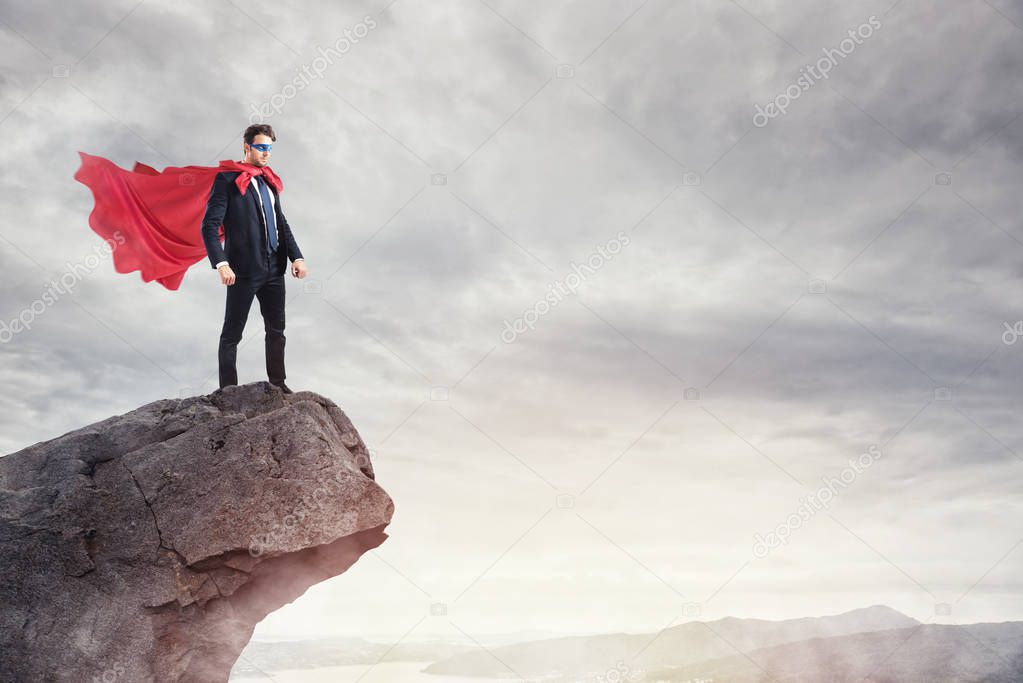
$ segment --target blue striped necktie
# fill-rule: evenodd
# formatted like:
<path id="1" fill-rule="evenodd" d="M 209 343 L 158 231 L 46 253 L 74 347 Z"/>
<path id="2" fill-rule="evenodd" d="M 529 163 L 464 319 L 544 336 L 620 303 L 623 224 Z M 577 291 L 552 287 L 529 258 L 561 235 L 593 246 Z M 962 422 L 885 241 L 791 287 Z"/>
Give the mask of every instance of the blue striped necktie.
<path id="1" fill-rule="evenodd" d="M 261 175 L 256 177 L 257 183 L 262 201 L 262 206 L 267 233 L 270 253 L 274 252 L 277 248 L 278 244 L 274 216 L 268 188 L 264 179 Z"/>

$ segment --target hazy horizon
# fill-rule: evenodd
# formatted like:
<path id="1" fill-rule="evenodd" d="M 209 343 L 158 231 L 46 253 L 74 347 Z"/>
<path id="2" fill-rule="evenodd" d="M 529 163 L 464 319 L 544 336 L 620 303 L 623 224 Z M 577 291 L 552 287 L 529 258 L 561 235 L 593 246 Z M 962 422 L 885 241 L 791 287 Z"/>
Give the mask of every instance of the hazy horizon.
<path id="1" fill-rule="evenodd" d="M 567 632 L 515 632 L 473 633 L 470 637 L 464 634 L 439 631 L 432 633 L 422 630 L 401 639 L 402 643 L 422 643 L 437 640 L 446 642 L 470 644 L 479 643 L 489 646 L 568 637 L 585 637 L 605 635 L 609 633 L 639 635 L 659 632 L 660 626 L 649 629 L 625 630 L 607 630 Z M 395 638 L 403 635 L 396 633 L 384 633 L 364 634 L 356 636 L 341 636 L 329 633 L 315 634 L 293 637 L 285 633 L 274 633 L 262 628 L 256 632 L 251 642 L 258 643 L 300 642 L 317 640 L 344 639 L 363 640 L 379 644 L 392 644 Z M 867 609 L 873 607 L 888 607 L 884 605 L 870 605 L 844 612 L 811 614 L 790 617 L 769 619 L 744 616 L 740 614 L 719 616 L 712 619 L 681 619 L 670 626 L 677 626 L 692 622 L 715 621 L 722 619 L 758 620 L 776 622 L 794 619 L 836 616 L 860 609 Z M 1008 619 L 996 621 L 961 622 L 957 625 L 964 625 L 1012 623 L 1023 621 L 1019 619 Z"/>

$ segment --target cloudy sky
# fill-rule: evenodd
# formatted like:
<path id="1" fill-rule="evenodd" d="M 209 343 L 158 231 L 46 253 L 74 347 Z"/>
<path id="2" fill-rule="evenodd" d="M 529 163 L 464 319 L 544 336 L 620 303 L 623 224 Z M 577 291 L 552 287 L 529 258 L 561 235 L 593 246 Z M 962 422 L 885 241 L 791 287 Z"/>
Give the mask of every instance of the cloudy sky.
<path id="1" fill-rule="evenodd" d="M 651 631 L 692 618 L 817 616 L 884 602 L 925 622 L 1023 619 L 1023 381 L 1023 192 L 1023 4 L 1006 0 L 547 0 L 380 0 L 361 2 L 4 2 L 0 2 L 0 126 L 5 152 L 0 171 L 0 322 L 16 320 L 72 264 L 85 264 L 104 245 L 87 225 L 92 195 L 72 178 L 83 150 L 129 168 L 137 160 L 159 168 L 241 158 L 240 133 L 260 109 L 278 133 L 272 165 L 284 181 L 283 207 L 310 268 L 308 280 L 288 279 L 288 383 L 326 395 L 345 409 L 374 453 L 378 479 L 397 502 L 389 540 L 350 570 L 265 620 L 256 635 L 317 634 L 416 638 L 538 632 Z M 8 453 L 157 399 L 213 392 L 225 290 L 205 261 L 193 267 L 175 293 L 114 269 L 106 256 L 23 331 L 3 336 L 0 452 Z M 241 382 L 263 380 L 262 322 L 254 305 L 238 361 Z M 810 507 L 824 488 L 837 492 L 826 506 Z"/>

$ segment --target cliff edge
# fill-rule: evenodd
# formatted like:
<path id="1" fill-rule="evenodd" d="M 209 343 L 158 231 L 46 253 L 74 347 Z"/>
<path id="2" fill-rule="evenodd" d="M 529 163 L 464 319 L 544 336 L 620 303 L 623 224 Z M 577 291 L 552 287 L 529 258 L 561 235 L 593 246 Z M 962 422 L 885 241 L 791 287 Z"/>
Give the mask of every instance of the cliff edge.
<path id="1" fill-rule="evenodd" d="M 364 552 L 382 543 L 395 506 L 375 480 L 368 451 L 350 420 L 332 401 L 310 391 L 285 394 L 265 381 L 188 398 L 160 400 L 0 458 L 0 681 L 224 681 L 260 619 L 303 594 L 311 585 L 346 571 Z"/>

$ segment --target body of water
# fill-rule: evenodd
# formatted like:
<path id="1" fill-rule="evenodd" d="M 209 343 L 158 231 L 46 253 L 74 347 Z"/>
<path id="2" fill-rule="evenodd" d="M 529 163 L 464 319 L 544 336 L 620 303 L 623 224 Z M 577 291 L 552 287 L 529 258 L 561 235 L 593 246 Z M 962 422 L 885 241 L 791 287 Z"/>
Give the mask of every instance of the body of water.
<path id="1" fill-rule="evenodd" d="M 375 665 L 349 665 L 309 669 L 270 671 L 263 677 L 232 677 L 229 683 L 357 683 L 435 683 L 497 683 L 501 681 L 521 679 L 485 679 L 454 676 L 443 676 L 421 673 L 420 670 L 428 666 L 429 662 L 386 662 Z"/>

